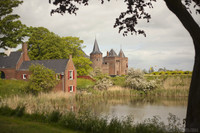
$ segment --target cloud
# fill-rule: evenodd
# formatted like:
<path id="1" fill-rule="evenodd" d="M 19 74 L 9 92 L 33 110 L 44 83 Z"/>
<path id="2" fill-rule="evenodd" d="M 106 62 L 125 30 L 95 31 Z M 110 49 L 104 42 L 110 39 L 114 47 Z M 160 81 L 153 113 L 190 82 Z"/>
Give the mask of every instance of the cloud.
<path id="1" fill-rule="evenodd" d="M 152 18 L 148 24 L 146 21 L 141 21 L 137 27 L 145 30 L 147 34 L 147 38 L 141 35 L 124 37 L 118 33 L 118 29 L 114 29 L 113 26 L 115 22 L 115 18 L 119 16 L 121 12 L 126 10 L 126 6 L 123 1 L 116 1 L 106 2 L 102 6 L 99 1 L 92 1 L 87 7 L 83 6 L 79 6 L 79 10 L 76 16 L 67 14 L 67 13 L 63 15 L 57 14 L 50 16 L 50 11 L 56 7 L 48 3 L 48 1 L 34 0 L 25 0 L 23 4 L 19 7 L 14 10 L 21 16 L 21 21 L 28 26 L 42 26 L 47 28 L 51 31 L 61 36 L 77 36 L 84 41 L 84 45 L 87 47 L 83 50 L 89 55 L 92 50 L 94 42 L 95 36 L 96 36 L 100 49 L 104 54 L 112 48 L 118 53 L 121 46 L 126 56 L 129 58 L 129 67 L 146 68 L 146 69 L 152 66 L 166 67 L 169 69 L 175 69 L 192 70 L 194 59 L 194 52 L 193 43 L 191 38 L 189 34 L 182 25 L 176 16 L 171 12 L 167 8 L 164 1 L 159 1 L 154 4 L 154 8 L 148 10 L 152 17 Z M 196 14 L 192 14 L 198 24 L 200 23 L 200 19 Z"/>

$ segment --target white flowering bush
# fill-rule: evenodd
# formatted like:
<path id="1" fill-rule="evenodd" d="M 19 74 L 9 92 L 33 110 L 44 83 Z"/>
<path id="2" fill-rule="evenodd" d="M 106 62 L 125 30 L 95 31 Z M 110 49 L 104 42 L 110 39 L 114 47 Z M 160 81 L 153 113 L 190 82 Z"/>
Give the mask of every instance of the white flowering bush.
<path id="1" fill-rule="evenodd" d="M 132 89 L 141 90 L 145 91 L 154 89 L 158 86 L 157 85 L 155 80 L 147 81 L 144 77 L 144 73 L 139 69 L 135 69 L 131 68 L 130 70 L 129 68 L 128 74 L 126 78 L 126 86 L 131 88 Z"/>
<path id="2" fill-rule="evenodd" d="M 96 78 L 97 80 L 94 88 L 97 89 L 102 90 L 106 90 L 107 88 L 112 86 L 113 84 L 113 83 L 110 77 L 105 75 L 101 75 L 103 76 Z"/>

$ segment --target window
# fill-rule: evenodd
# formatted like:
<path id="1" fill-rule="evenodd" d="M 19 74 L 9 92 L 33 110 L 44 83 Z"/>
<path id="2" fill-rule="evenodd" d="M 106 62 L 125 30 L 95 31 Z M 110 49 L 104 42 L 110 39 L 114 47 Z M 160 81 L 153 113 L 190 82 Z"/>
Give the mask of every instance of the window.
<path id="1" fill-rule="evenodd" d="M 61 74 L 57 73 L 56 76 L 56 80 L 60 80 L 61 78 Z"/>
<path id="2" fill-rule="evenodd" d="M 27 79 L 27 74 L 23 74 L 22 77 L 22 79 Z"/>
<path id="3" fill-rule="evenodd" d="M 73 86 L 70 86 L 69 88 L 69 92 L 73 92 Z"/>
<path id="4" fill-rule="evenodd" d="M 73 80 L 74 78 L 74 71 L 72 70 L 70 70 L 68 74 L 68 76 L 69 80 Z"/>

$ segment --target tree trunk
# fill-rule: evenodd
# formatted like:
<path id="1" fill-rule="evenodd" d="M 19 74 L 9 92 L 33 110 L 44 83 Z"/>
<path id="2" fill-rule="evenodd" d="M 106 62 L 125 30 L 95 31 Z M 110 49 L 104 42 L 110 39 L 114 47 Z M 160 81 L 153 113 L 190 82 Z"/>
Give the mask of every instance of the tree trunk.
<path id="1" fill-rule="evenodd" d="M 181 2 L 181 0 L 163 0 L 165 1 L 168 8 L 175 14 L 192 37 L 195 50 L 195 59 L 193 71 L 192 78 L 190 86 L 188 101 L 187 113 L 186 118 L 186 132 L 200 132 L 200 28 L 199 26 L 192 17 L 190 13 L 188 12 L 186 8 Z"/>

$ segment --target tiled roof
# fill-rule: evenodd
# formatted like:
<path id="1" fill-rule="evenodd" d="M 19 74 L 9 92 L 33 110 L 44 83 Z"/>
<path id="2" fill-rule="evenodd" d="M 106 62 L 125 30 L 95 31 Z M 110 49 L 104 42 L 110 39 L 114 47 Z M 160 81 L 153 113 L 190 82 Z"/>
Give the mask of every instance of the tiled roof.
<path id="1" fill-rule="evenodd" d="M 21 55 L 21 51 L 16 51 L 18 52 L 11 52 L 9 56 L 0 56 L 0 68 L 15 68 L 18 61 Z"/>
<path id="2" fill-rule="evenodd" d="M 27 70 L 29 69 L 29 65 L 30 66 L 33 64 L 39 64 L 44 66 L 54 71 L 56 72 L 54 73 L 60 73 L 64 72 L 68 61 L 68 59 L 52 59 L 50 60 L 38 60 L 26 61 L 21 64 L 23 65 L 21 65 L 19 70 Z"/>
<path id="3" fill-rule="evenodd" d="M 121 50 L 123 49 L 121 49 L 118 55 L 119 57 L 121 52 L 123 58 L 124 56 L 125 58 L 125 55 L 123 51 Z"/>
<path id="4" fill-rule="evenodd" d="M 98 43 L 97 42 L 95 38 L 95 40 L 93 50 L 91 53 L 92 54 L 102 54 L 100 50 L 99 49 Z"/>
<path id="5" fill-rule="evenodd" d="M 110 56 L 114 57 L 118 55 L 116 53 L 112 48 L 109 53 L 109 57 Z"/>

